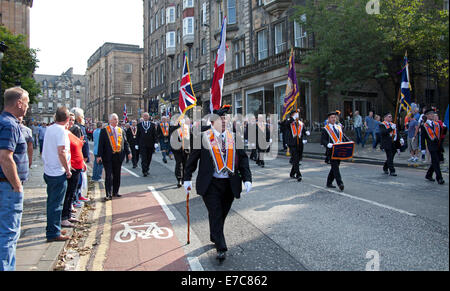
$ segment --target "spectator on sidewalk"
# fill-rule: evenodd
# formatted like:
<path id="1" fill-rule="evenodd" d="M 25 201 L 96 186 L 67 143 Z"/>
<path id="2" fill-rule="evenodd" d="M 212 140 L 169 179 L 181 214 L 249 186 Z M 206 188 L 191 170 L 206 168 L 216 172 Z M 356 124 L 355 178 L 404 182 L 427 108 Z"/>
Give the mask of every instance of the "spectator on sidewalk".
<path id="1" fill-rule="evenodd" d="M 419 140 L 418 136 L 419 130 L 419 124 L 417 120 L 415 119 L 415 115 L 413 112 L 410 116 L 410 117 L 407 129 L 408 135 L 408 146 L 411 156 L 411 158 L 407 161 L 413 162 L 417 162 L 419 158 L 417 157 L 418 153 L 419 145 Z"/>
<path id="2" fill-rule="evenodd" d="M 375 150 L 377 147 L 379 143 L 380 145 L 380 150 L 383 150 L 381 146 L 381 135 L 380 131 L 381 117 L 380 115 L 375 115 L 375 132 L 376 140 L 374 148 Z"/>
<path id="3" fill-rule="evenodd" d="M 103 127 L 103 123 L 101 122 L 97 122 L 96 127 L 97 127 L 93 134 L 94 148 L 94 152 L 93 150 L 94 155 L 93 168 L 92 180 L 95 182 L 101 182 L 102 180 L 103 165 L 102 164 L 97 162 L 98 154 L 98 149 L 100 134 L 101 130 Z"/>
<path id="4" fill-rule="evenodd" d="M 39 133 L 39 127 L 37 122 L 33 122 L 35 123 L 32 123 L 31 127 L 33 138 L 34 143 L 33 145 L 34 149 L 36 149 L 38 145 Z"/>
<path id="5" fill-rule="evenodd" d="M 47 124 L 45 123 L 43 123 L 39 129 L 39 133 L 38 135 L 40 150 L 40 155 L 42 156 L 43 147 L 45 134 L 47 129 Z"/>
<path id="6" fill-rule="evenodd" d="M 447 131 L 447 127 L 444 123 L 444 122 L 439 119 L 439 116 L 437 112 L 436 111 L 434 118 L 434 120 L 436 123 L 437 121 L 440 126 L 442 130 L 440 132 L 439 152 L 439 160 L 440 162 L 444 162 L 444 149 L 443 144 Z"/>
<path id="7" fill-rule="evenodd" d="M 362 142 L 363 149 L 367 141 L 369 135 L 372 136 L 372 146 L 375 150 L 376 141 L 375 128 L 375 121 L 373 117 L 374 116 L 374 112 L 372 111 L 370 111 L 368 116 L 366 116 L 364 124 L 365 126 L 366 132 L 364 138 Z"/>
<path id="8" fill-rule="evenodd" d="M 24 196 L 22 183 L 28 179 L 29 172 L 27 151 L 27 147 L 24 135 L 21 131 L 18 118 L 23 117 L 26 113 L 28 108 L 29 98 L 28 92 L 20 88 L 10 88 L 5 91 L 4 96 L 4 110 L 0 116 L 0 271 L 14 271 L 16 263 L 16 247 L 20 234 L 20 229 L 22 217 Z"/>
<path id="9" fill-rule="evenodd" d="M 74 126 L 75 120 L 75 115 L 71 112 L 69 121 L 67 125 L 67 130 L 69 135 L 70 145 L 70 157 L 71 155 L 70 165 L 72 176 L 68 179 L 68 183 L 64 201 L 61 220 L 62 220 L 61 225 L 63 227 L 74 227 L 73 222 L 78 222 L 78 220 L 71 218 L 71 207 L 75 197 L 81 172 L 85 167 L 82 149 L 84 142 L 83 140 L 77 137 L 71 132 L 70 133 L 70 128 Z"/>
<path id="10" fill-rule="evenodd" d="M 67 188 L 67 179 L 71 178 L 72 174 L 70 170 L 70 141 L 68 132 L 65 127 L 69 120 L 69 112 L 67 108 L 63 106 L 58 108 L 55 115 L 56 123 L 47 128 L 46 135 L 44 140 L 42 156 L 44 167 L 44 179 L 47 185 L 47 218 L 46 237 L 48 242 L 55 241 L 64 241 L 69 239 L 69 237 L 61 235 L 61 217 L 65 195 Z"/>
<path id="11" fill-rule="evenodd" d="M 33 156 L 33 149 L 34 141 L 32 131 L 31 129 L 25 126 L 23 119 L 23 117 L 19 117 L 20 126 L 25 138 L 27 145 L 27 152 L 29 163 L 29 167 L 31 168 Z"/>
<path id="12" fill-rule="evenodd" d="M 362 126 L 363 126 L 361 114 L 360 116 L 359 111 L 355 111 L 354 118 L 354 128 L 356 136 L 356 141 L 357 145 L 362 144 Z"/>

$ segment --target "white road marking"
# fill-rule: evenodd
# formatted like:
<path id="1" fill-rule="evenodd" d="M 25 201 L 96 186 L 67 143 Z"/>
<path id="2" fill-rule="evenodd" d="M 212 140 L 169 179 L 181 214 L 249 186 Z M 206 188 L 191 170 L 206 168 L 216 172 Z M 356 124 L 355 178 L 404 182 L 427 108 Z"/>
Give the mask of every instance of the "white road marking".
<path id="1" fill-rule="evenodd" d="M 153 186 L 148 186 L 148 188 L 152 193 L 155 198 L 161 206 L 170 221 L 173 221 L 177 219 L 175 217 L 168 207 L 163 199 L 155 189 Z"/>
<path id="2" fill-rule="evenodd" d="M 204 271 L 203 267 L 202 266 L 197 257 L 187 257 L 189 265 L 190 265 L 191 271 Z"/>
<path id="3" fill-rule="evenodd" d="M 139 175 L 130 170 L 123 166 L 122 165 L 122 169 L 123 169 L 132 175 L 138 178 L 141 177 Z"/>
<path id="4" fill-rule="evenodd" d="M 323 190 L 337 194 L 345 197 L 354 199 L 358 200 L 374 205 L 391 210 L 404 214 L 414 217 L 418 215 L 399 209 L 386 205 L 376 202 L 362 198 L 343 193 L 319 186 L 314 185 L 310 184 L 310 186 Z"/>

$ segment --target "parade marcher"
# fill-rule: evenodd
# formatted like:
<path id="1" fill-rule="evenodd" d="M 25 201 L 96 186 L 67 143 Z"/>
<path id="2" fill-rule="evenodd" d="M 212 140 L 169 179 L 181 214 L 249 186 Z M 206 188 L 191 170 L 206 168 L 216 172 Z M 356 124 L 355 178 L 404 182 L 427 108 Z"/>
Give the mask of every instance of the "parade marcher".
<path id="1" fill-rule="evenodd" d="M 184 180 L 184 171 L 189 154 L 190 150 L 192 147 L 192 142 L 193 138 L 192 133 L 190 129 L 190 120 L 185 117 L 184 119 L 180 120 L 179 124 L 174 126 L 170 126 L 171 147 L 174 155 L 175 161 L 175 176 L 177 180 L 177 186 L 178 188 L 182 187 Z"/>
<path id="2" fill-rule="evenodd" d="M 435 111 L 429 108 L 425 113 L 427 120 L 421 127 L 422 137 L 421 142 L 422 154 L 426 154 L 425 153 L 427 147 L 430 153 L 431 159 L 431 165 L 426 175 L 426 179 L 430 181 L 436 181 L 433 177 L 433 173 L 435 173 L 437 182 L 442 185 L 446 182 L 444 182 L 440 168 L 439 155 L 439 143 L 443 141 L 440 140 L 442 129 L 438 122 L 434 121 L 434 117 Z"/>
<path id="3" fill-rule="evenodd" d="M 208 211 L 210 231 L 210 240 L 215 244 L 217 251 L 217 258 L 221 263 L 226 257 L 227 247 L 224 234 L 224 226 L 225 220 L 233 202 L 234 198 L 240 198 L 243 181 L 248 194 L 252 187 L 252 178 L 247 155 L 243 149 L 237 149 L 234 134 L 230 131 L 225 129 L 225 115 L 230 107 L 222 107 L 221 109 L 215 110 L 211 128 L 202 133 L 202 148 L 192 150 L 186 165 L 184 176 L 185 181 L 184 186 L 187 192 L 191 190 L 192 186 L 191 178 L 193 173 L 197 168 L 198 162 L 200 161 L 196 184 L 197 193 L 201 196 L 206 206 Z"/>
<path id="4" fill-rule="evenodd" d="M 265 153 L 270 151 L 271 133 L 271 129 L 269 124 L 265 122 L 265 121 L 262 115 L 258 118 L 256 129 L 256 164 L 264 168 L 265 167 L 264 156 Z"/>
<path id="5" fill-rule="evenodd" d="M 339 165 L 340 167 L 340 160 L 332 159 L 332 149 L 334 144 L 351 141 L 344 134 L 343 130 L 341 126 L 336 124 L 337 116 L 337 112 L 332 112 L 328 114 L 328 120 L 326 126 L 322 129 L 321 138 L 321 143 L 326 149 L 326 158 L 325 162 L 331 164 L 331 169 L 328 176 L 326 186 L 329 188 L 337 188 L 333 185 L 333 181 L 336 180 L 338 186 L 341 191 L 344 191 L 344 186 L 340 172 Z"/>
<path id="6" fill-rule="evenodd" d="M 167 117 L 163 116 L 161 119 L 161 121 L 158 126 L 157 133 L 158 138 L 160 143 L 160 147 L 162 154 L 164 163 L 167 163 L 167 157 L 168 155 L 172 161 L 172 159 L 170 145 L 170 139 L 169 135 L 170 125 L 167 121 Z"/>
<path id="7" fill-rule="evenodd" d="M 149 170 L 152 159 L 153 154 L 155 150 L 155 144 L 157 140 L 157 130 L 155 124 L 149 120 L 150 116 L 146 111 L 143 115 L 143 121 L 137 125 L 137 137 L 139 150 L 141 158 L 141 165 L 144 178 L 149 175 Z"/>
<path id="8" fill-rule="evenodd" d="M 397 151 L 401 146 L 404 142 L 402 138 L 401 139 L 399 135 L 395 123 L 392 123 L 392 113 L 387 113 L 384 117 L 384 121 L 380 125 L 381 144 L 386 154 L 386 161 L 384 164 L 383 169 L 385 174 L 389 174 L 391 176 L 397 176 L 394 165 L 394 158 Z"/>
<path id="9" fill-rule="evenodd" d="M 439 145 L 439 158 L 440 162 L 444 162 L 444 151 L 443 142 L 447 133 L 447 127 L 444 123 L 444 122 L 439 119 L 439 116 L 437 112 L 436 112 L 434 116 L 434 121 L 438 123 L 439 124 L 441 129 L 441 133 Z"/>
<path id="10" fill-rule="evenodd" d="M 292 111 L 289 118 L 283 122 L 289 129 L 289 133 L 287 136 L 287 142 L 292 158 L 292 166 L 290 174 L 290 178 L 297 179 L 300 183 L 302 180 L 302 176 L 300 171 L 299 164 L 303 157 L 303 152 L 304 146 L 307 142 L 306 137 L 310 135 L 310 132 L 306 130 L 306 127 L 303 122 L 299 120 L 299 115 L 298 111 Z"/>
<path id="11" fill-rule="evenodd" d="M 113 113 L 109 118 L 110 124 L 101 130 L 98 149 L 98 155 L 97 162 L 103 164 L 105 171 L 105 182 L 106 200 L 111 200 L 112 196 L 121 197 L 119 193 L 121 178 L 121 167 L 126 154 L 131 158 L 131 154 L 125 133 L 118 125 L 119 119 L 117 114 Z"/>
<path id="12" fill-rule="evenodd" d="M 139 160 L 139 146 L 137 138 L 137 121 L 133 120 L 131 125 L 127 130 L 126 132 L 127 140 L 129 144 L 132 154 L 132 159 L 133 169 L 137 168 L 137 167 Z"/>

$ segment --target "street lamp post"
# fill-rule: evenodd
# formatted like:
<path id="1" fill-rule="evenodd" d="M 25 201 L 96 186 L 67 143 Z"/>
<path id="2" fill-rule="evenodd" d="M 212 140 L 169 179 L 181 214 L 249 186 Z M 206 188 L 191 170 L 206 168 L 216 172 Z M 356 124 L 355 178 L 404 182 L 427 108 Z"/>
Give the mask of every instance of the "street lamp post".
<path id="1" fill-rule="evenodd" d="M 1 69 L 2 61 L 4 57 L 4 54 L 8 48 L 8 47 L 2 40 L 0 43 L 0 112 L 4 111 L 3 110 L 4 103 L 3 96 L 3 92 L 1 84 Z"/>

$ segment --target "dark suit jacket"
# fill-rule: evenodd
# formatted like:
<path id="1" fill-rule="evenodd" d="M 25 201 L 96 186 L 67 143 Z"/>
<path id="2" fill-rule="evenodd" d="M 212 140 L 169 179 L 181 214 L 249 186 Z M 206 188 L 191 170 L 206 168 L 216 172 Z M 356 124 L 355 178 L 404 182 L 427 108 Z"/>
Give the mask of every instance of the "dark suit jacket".
<path id="1" fill-rule="evenodd" d="M 192 174 L 196 171 L 198 162 L 200 160 L 199 170 L 196 181 L 196 189 L 198 194 L 202 196 L 206 194 L 208 188 L 211 183 L 215 169 L 214 163 L 209 150 L 203 147 L 203 144 L 201 149 L 196 149 L 192 150 L 187 161 L 184 173 L 184 181 L 192 181 Z M 235 170 L 235 174 L 229 177 L 231 188 L 235 198 L 239 199 L 242 191 L 242 182 L 251 182 L 252 178 L 247 154 L 241 149 L 236 151 Z"/>
<path id="2" fill-rule="evenodd" d="M 113 152 L 108 135 L 106 128 L 102 128 L 100 133 L 98 149 L 98 156 L 102 158 L 102 160 L 107 162 L 112 160 Z M 120 160 L 123 161 L 126 155 L 131 154 L 130 150 L 129 145 L 127 141 L 125 132 L 123 132 L 122 150 L 120 153 Z"/>
<path id="3" fill-rule="evenodd" d="M 419 128 L 421 128 L 421 149 L 426 149 L 427 147 L 429 151 L 432 152 L 438 152 L 440 151 L 439 147 L 439 143 L 440 137 L 437 138 L 433 140 L 431 140 L 428 134 L 424 125 L 423 125 Z M 441 134 L 443 129 L 441 126 L 440 129 Z"/>
<path id="4" fill-rule="evenodd" d="M 135 138 L 133 138 L 133 134 L 131 128 L 131 127 L 126 130 L 126 134 L 127 140 L 130 146 L 134 148 L 135 145 L 139 145 L 138 142 L 137 135 L 135 140 Z"/>
<path id="5" fill-rule="evenodd" d="M 393 130 L 391 126 L 388 130 L 386 127 L 383 123 L 380 123 L 379 127 L 380 131 L 381 141 L 381 146 L 382 146 L 384 150 L 395 150 L 400 148 L 400 139 L 399 130 L 397 127 L 397 138 L 394 140 L 390 135 L 391 132 L 393 132 Z"/>
<path id="6" fill-rule="evenodd" d="M 154 145 L 157 141 L 157 134 L 156 125 L 152 122 L 149 121 L 151 125 L 150 126 L 147 133 L 145 133 L 145 131 L 142 125 L 142 123 L 139 123 L 137 127 L 138 128 L 137 133 L 137 137 L 139 148 L 146 147 L 151 148 L 154 152 Z"/>
<path id="7" fill-rule="evenodd" d="M 293 118 L 289 118 L 284 121 L 283 124 L 285 128 L 286 135 L 286 139 L 285 143 L 290 147 L 294 147 L 298 145 L 299 147 L 303 147 L 303 140 L 306 136 L 306 125 L 303 125 L 301 136 L 301 137 L 298 138 L 298 143 L 297 141 L 297 137 L 292 136 L 291 125 L 295 120 Z"/>
<path id="8" fill-rule="evenodd" d="M 325 153 L 328 159 L 331 159 L 332 151 L 332 149 L 330 149 L 327 147 L 329 143 L 333 143 L 333 141 L 325 128 L 322 128 L 321 133 L 321 145 L 323 145 L 326 149 L 326 153 Z M 349 142 L 350 140 L 344 133 L 342 141 L 345 142 Z"/>

